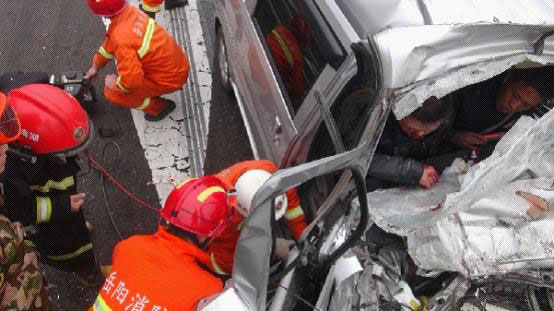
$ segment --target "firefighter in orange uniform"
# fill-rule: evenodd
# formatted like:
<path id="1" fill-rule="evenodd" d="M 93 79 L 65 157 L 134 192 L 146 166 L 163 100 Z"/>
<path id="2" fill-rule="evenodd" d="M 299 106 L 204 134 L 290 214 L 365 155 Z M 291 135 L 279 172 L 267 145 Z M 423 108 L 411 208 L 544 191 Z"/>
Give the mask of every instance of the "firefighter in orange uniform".
<path id="1" fill-rule="evenodd" d="M 232 271 L 234 252 L 240 233 L 243 222 L 248 214 L 251 207 L 251 202 L 256 192 L 271 175 L 277 171 L 277 167 L 272 162 L 265 160 L 252 160 L 240 162 L 216 174 L 226 185 L 228 190 L 233 189 L 236 191 L 236 201 L 232 204 L 234 208 L 231 224 L 220 236 L 213 241 L 209 248 L 210 260 L 210 266 L 213 271 L 221 275 L 228 275 Z M 291 189 L 286 194 L 276 199 L 276 219 L 285 216 L 289 228 L 294 238 L 298 240 L 307 226 L 297 193 L 295 189 Z M 277 239 L 276 254 L 280 257 L 285 257 L 288 253 L 288 249 L 294 242 L 282 239 Z M 279 249 L 285 248 L 284 252 Z M 279 256 L 282 252 L 283 256 Z"/>
<path id="2" fill-rule="evenodd" d="M 140 4 L 140 9 L 150 17 L 154 19 L 156 13 L 160 12 L 162 1 L 164 4 L 165 10 L 172 10 L 176 8 L 182 7 L 188 4 L 188 0 L 143 0 L 141 6 Z"/>
<path id="3" fill-rule="evenodd" d="M 110 60 L 115 59 L 117 63 L 117 69 L 118 75 L 110 74 L 106 76 L 104 92 L 106 99 L 115 104 L 144 111 L 146 121 L 158 121 L 166 117 L 176 106 L 174 102 L 159 96 L 180 90 L 188 78 L 189 70 L 189 63 L 186 55 L 169 34 L 152 19 L 136 8 L 127 4 L 125 0 L 88 0 L 89 5 L 94 14 L 112 19 L 106 34 L 106 38 L 93 59 L 93 64 L 85 75 L 86 80 L 95 77 L 99 69 L 104 67 Z"/>
<path id="4" fill-rule="evenodd" d="M 203 249 L 229 225 L 231 209 L 227 202 L 227 196 L 222 181 L 212 175 L 202 178 L 187 180 L 175 188 L 169 195 L 161 213 L 160 229 L 154 235 L 137 235 L 118 243 L 114 249 L 112 271 L 107 277 L 94 304 L 88 311 L 156 310 L 161 311 L 184 311 L 195 310 L 200 301 L 223 290 L 223 282 L 202 266 L 207 266 L 209 259 L 208 255 Z"/>
<path id="5" fill-rule="evenodd" d="M 302 15 L 298 15 L 292 21 L 290 25 L 290 30 L 282 25 L 278 25 L 267 35 L 266 40 L 273 58 L 277 66 L 280 75 L 285 85 L 285 87 L 295 107 L 298 107 L 302 101 L 304 93 L 304 58 L 301 48 L 306 45 L 309 39 L 309 31 L 308 26 Z"/>

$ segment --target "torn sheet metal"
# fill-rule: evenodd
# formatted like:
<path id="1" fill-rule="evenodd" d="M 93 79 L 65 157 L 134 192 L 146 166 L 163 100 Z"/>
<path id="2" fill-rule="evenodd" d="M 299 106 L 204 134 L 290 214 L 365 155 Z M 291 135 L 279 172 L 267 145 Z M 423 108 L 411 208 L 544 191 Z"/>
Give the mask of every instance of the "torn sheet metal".
<path id="1" fill-rule="evenodd" d="M 435 225 L 424 228 L 409 236 L 408 241 L 411 256 L 421 269 L 431 271 L 451 270 L 460 272 L 467 276 L 481 276 L 533 268 L 554 268 L 554 237 L 552 229 L 554 224 L 554 210 L 546 211 L 542 217 L 534 219 L 527 213 L 531 205 L 516 192 L 521 191 L 534 194 L 545 199 L 550 204 L 554 203 L 554 178 L 536 178 L 516 181 L 493 190 L 472 205 L 468 210 L 451 215 L 438 221 Z"/>
<path id="2" fill-rule="evenodd" d="M 334 291 L 326 294 L 333 294 L 328 298 L 320 299 L 319 302 L 330 301 L 327 311 L 352 310 L 363 310 L 368 311 L 387 310 L 394 306 L 411 306 L 403 310 L 414 310 L 418 308 L 421 303 L 414 297 L 409 285 L 400 278 L 402 263 L 400 260 L 401 256 L 396 256 L 390 252 L 388 257 L 382 260 L 386 261 L 387 268 L 371 261 L 366 264 L 363 270 L 356 258 L 357 257 L 340 258 L 332 268 L 329 274 L 335 286 Z M 322 306 L 325 309 L 325 304 L 317 304 Z"/>
<path id="3" fill-rule="evenodd" d="M 402 226 L 406 221 L 395 216 L 407 211 L 412 204 L 396 197 L 397 203 L 391 199 L 381 206 L 374 206 L 374 192 L 367 195 L 371 214 L 376 214 L 376 210 L 387 210 L 389 217 L 377 218 L 384 229 L 408 237 L 408 245 L 410 254 L 418 266 L 425 272 L 456 271 L 471 277 L 503 273 L 536 267 L 554 268 L 554 236 L 552 232 L 554 221 L 554 210 L 545 211 L 535 219 L 527 212 L 531 206 L 517 191 L 523 191 L 539 196 L 550 204 L 554 202 L 554 119 L 554 113 L 550 112 L 537 121 L 527 117 L 521 118 L 511 130 L 503 137 L 490 157 L 472 167 L 460 181 L 460 191 L 447 194 L 441 209 L 430 215 L 424 211 L 421 217 L 413 216 L 411 227 Z M 399 190 L 391 189 L 392 193 Z"/>
<path id="4" fill-rule="evenodd" d="M 445 311 L 456 310 L 458 303 L 466 294 L 470 286 L 469 280 L 461 276 L 458 276 L 437 294 L 430 299 L 428 307 L 428 311 Z"/>
<path id="5" fill-rule="evenodd" d="M 554 64 L 554 36 L 546 37 L 542 55 L 535 54 L 533 45 L 542 35 L 553 30 L 554 25 L 531 26 L 516 24 L 494 24 L 474 23 L 476 24 L 441 25 L 398 27 L 385 30 L 370 37 L 378 48 L 379 58 L 381 62 L 383 77 L 383 87 L 392 91 L 393 112 L 399 120 L 415 110 L 430 96 L 442 97 L 460 88 L 488 79 L 501 73 L 513 66 L 526 62 L 532 63 L 536 66 Z"/>
<path id="6" fill-rule="evenodd" d="M 398 74 L 403 81 L 395 81 L 400 87 L 394 91 L 393 112 L 396 118 L 400 119 L 408 115 L 420 107 L 425 100 L 432 96 L 441 98 L 463 87 L 490 79 L 515 66 L 525 63 L 530 63 L 536 66 L 554 64 L 554 54 L 539 56 L 529 54 L 507 57 L 501 56 L 497 61 L 491 61 L 494 55 L 479 55 L 474 58 L 475 63 L 464 65 L 455 62 L 461 61 L 466 62 L 470 58 L 461 56 L 458 60 L 435 60 L 431 61 L 422 59 L 421 49 L 414 49 L 414 54 L 406 60 L 411 64 L 407 67 L 399 67 L 390 74 Z M 451 67 L 436 65 L 446 63 Z M 526 47 L 530 43 L 520 43 Z M 554 51 L 554 39 L 551 45 Z M 409 70 L 406 75 L 406 68 Z"/>
<path id="7" fill-rule="evenodd" d="M 351 275 L 342 282 L 337 284 L 329 303 L 327 310 L 329 311 L 352 310 L 375 311 L 381 310 L 379 300 L 379 292 L 376 283 L 370 270 L 366 269 Z"/>

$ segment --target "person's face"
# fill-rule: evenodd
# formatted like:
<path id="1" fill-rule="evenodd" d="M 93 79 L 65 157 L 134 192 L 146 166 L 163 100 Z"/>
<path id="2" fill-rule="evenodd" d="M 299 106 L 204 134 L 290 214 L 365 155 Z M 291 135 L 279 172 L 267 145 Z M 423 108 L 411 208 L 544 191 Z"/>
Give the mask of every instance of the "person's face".
<path id="1" fill-rule="evenodd" d="M 536 106 L 542 99 L 542 97 L 536 89 L 527 83 L 521 80 L 509 79 L 502 84 L 498 93 L 496 103 L 496 108 L 499 112 L 507 114 L 508 113 L 515 113 L 528 110 Z"/>
<path id="2" fill-rule="evenodd" d="M 6 162 L 6 154 L 8 147 L 8 145 L 7 144 L 3 144 L 1 145 L 0 146 L 0 173 L 4 171 Z"/>
<path id="3" fill-rule="evenodd" d="M 401 129 L 404 134 L 409 137 L 413 139 L 420 139 L 434 131 L 441 125 L 444 120 L 441 120 L 434 123 L 424 123 L 412 117 L 408 116 L 398 121 Z"/>

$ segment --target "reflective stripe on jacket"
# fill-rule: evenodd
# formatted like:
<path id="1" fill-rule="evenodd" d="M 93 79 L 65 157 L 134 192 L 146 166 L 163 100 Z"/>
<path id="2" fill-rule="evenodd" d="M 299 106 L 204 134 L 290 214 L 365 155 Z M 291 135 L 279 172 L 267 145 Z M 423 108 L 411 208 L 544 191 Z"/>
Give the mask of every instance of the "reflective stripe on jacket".
<path id="1" fill-rule="evenodd" d="M 71 214 L 70 195 L 76 194 L 75 176 L 79 169 L 76 157 L 69 157 L 66 163 L 58 163 L 46 157 L 39 157 L 35 164 L 25 161 L 14 155 L 8 154 L 6 169 L 4 173 L 4 186 L 5 190 L 7 215 L 10 219 L 18 221 L 26 226 L 63 219 L 69 219 Z"/>
<path id="2" fill-rule="evenodd" d="M 115 58 L 117 62 L 118 77 L 116 83 L 116 90 L 122 93 L 127 93 L 143 86 L 145 79 L 153 81 L 163 89 L 179 89 L 187 81 L 189 69 L 189 61 L 183 50 L 166 31 L 145 14 L 135 7 L 128 5 L 122 12 L 113 18 L 106 34 L 105 40 L 94 57 L 93 62 L 98 68 L 104 67 L 110 60 Z"/>

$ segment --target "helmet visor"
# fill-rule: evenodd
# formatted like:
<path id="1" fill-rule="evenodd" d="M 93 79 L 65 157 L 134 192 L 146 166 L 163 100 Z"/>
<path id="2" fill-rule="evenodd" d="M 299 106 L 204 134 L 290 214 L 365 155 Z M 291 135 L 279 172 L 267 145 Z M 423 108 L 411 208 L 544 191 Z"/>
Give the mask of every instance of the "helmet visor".
<path id="1" fill-rule="evenodd" d="M 5 144 L 13 141 L 17 139 L 20 133 L 21 128 L 19 120 L 16 115 L 14 111 L 10 106 L 6 106 L 4 110 L 0 116 L 0 143 Z"/>

